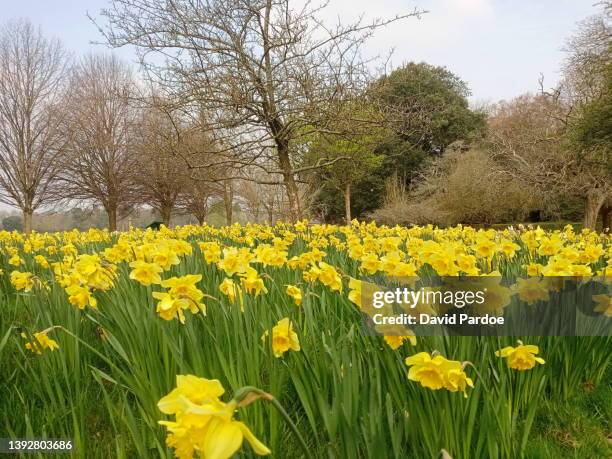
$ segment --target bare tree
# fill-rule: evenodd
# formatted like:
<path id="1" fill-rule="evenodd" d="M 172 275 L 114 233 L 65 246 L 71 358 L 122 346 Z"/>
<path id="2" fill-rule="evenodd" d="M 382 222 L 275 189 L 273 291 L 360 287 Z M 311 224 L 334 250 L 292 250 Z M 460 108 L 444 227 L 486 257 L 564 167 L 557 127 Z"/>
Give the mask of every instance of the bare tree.
<path id="1" fill-rule="evenodd" d="M 245 210 L 255 222 L 259 222 L 265 221 L 271 225 L 278 219 L 283 219 L 287 217 L 287 209 L 283 205 L 286 201 L 282 184 L 264 184 L 276 181 L 278 179 L 265 173 L 257 168 L 243 170 L 243 175 L 258 179 L 256 180 L 243 180 L 237 181 L 237 194 Z"/>
<path id="2" fill-rule="evenodd" d="M 117 229 L 117 217 L 119 209 L 123 207 L 127 208 L 138 200 L 139 194 L 136 184 L 137 164 L 135 152 L 135 129 L 137 125 L 137 116 L 135 108 L 129 102 L 134 90 L 134 83 L 129 68 L 114 56 L 92 54 L 84 58 L 75 66 L 71 81 L 71 90 L 69 108 L 70 148 L 64 159 L 59 177 L 65 198 L 87 200 L 101 203 L 108 216 L 109 228 L 112 232 Z"/>
<path id="3" fill-rule="evenodd" d="M 611 112 L 609 107 L 612 101 L 612 2 L 608 0 L 597 4 L 602 8 L 601 12 L 580 22 L 577 32 L 567 41 L 565 50 L 567 54 L 564 67 L 564 79 L 560 87 L 553 92 L 552 97 L 562 97 L 569 102 L 569 137 L 573 140 L 572 147 L 578 150 L 577 156 L 587 165 L 581 168 L 595 171 L 596 180 L 590 180 L 591 187 L 586 190 L 585 226 L 593 228 L 601 213 L 603 229 L 609 231 L 612 211 L 612 164 L 610 159 L 612 144 L 610 137 Z"/>
<path id="4" fill-rule="evenodd" d="M 577 32 L 566 41 L 564 49 L 566 55 L 563 67 L 563 88 L 566 98 L 571 98 L 574 104 L 582 104 L 601 97 L 606 92 L 606 67 L 612 66 L 612 1 L 598 3 L 602 7 L 602 11 L 579 22 Z"/>
<path id="5" fill-rule="evenodd" d="M 204 223 L 210 211 L 215 199 L 215 193 L 208 182 L 201 180 L 189 179 L 186 184 L 185 188 L 180 196 L 178 206 L 183 212 L 193 215 L 201 226 Z"/>
<path id="6" fill-rule="evenodd" d="M 244 204 L 245 210 L 249 215 L 249 220 L 259 224 L 264 206 L 263 202 L 264 198 L 259 187 L 263 187 L 255 182 L 248 181 L 238 182 L 238 193 Z"/>
<path id="7" fill-rule="evenodd" d="M 524 95 L 506 103 L 498 104 L 490 120 L 489 140 L 497 160 L 507 172 L 531 187 L 539 189 L 542 194 L 552 196 L 566 194 L 583 198 L 585 203 L 584 226 L 594 230 L 599 214 L 603 214 L 605 228 L 607 217 L 607 203 L 612 200 L 612 169 L 610 159 L 610 119 L 609 108 L 612 97 L 612 22 L 612 8 L 609 2 L 603 2 L 604 11 L 580 23 L 577 33 L 568 40 L 566 48 L 567 54 L 561 83 L 550 90 L 544 90 L 543 76 L 540 80 L 540 92 L 537 96 Z M 600 112 L 595 116 L 589 114 L 594 106 Z M 602 142 L 592 142 L 597 137 L 609 140 Z"/>
<path id="8" fill-rule="evenodd" d="M 141 198 L 143 202 L 149 205 L 159 213 L 165 225 L 169 226 L 172 215 L 179 201 L 181 194 L 187 191 L 189 179 L 189 172 L 185 163 L 180 160 L 180 155 L 186 152 L 189 147 L 186 143 L 183 133 L 187 128 L 174 119 L 172 109 L 162 108 L 157 104 L 153 104 L 150 108 L 143 112 L 142 119 L 138 130 L 137 153 L 138 173 L 135 179 L 142 192 Z"/>
<path id="9" fill-rule="evenodd" d="M 212 201 L 223 201 L 227 225 L 231 225 L 233 221 L 234 195 L 234 180 L 232 176 L 236 173 L 228 157 L 232 152 L 223 147 L 214 137 L 214 133 L 205 122 L 206 116 L 201 110 L 195 120 L 183 136 L 184 147 L 177 153 L 185 160 L 189 167 L 189 174 L 183 191 L 181 195 L 179 206 L 185 211 L 194 215 L 201 223 L 210 210 Z"/>
<path id="10" fill-rule="evenodd" d="M 226 219 L 226 225 L 233 225 L 234 200 L 234 184 L 232 180 L 223 180 L 222 183 L 223 199 L 225 211 Z"/>
<path id="11" fill-rule="evenodd" d="M 555 98 L 545 95 L 523 95 L 511 101 L 501 103 L 494 107 L 493 113 L 489 121 L 488 146 L 496 162 L 504 173 L 533 190 L 535 194 L 555 200 L 564 195 L 583 197 L 585 202 L 584 225 L 594 229 L 598 214 L 610 193 L 609 152 L 595 150 L 577 153 L 566 140 L 568 125 L 571 121 L 572 106 L 565 103 L 559 98 Z"/>
<path id="12" fill-rule="evenodd" d="M 237 153 L 222 159 L 234 167 L 260 167 L 267 173 L 283 177 L 279 183 L 285 187 L 293 219 L 302 215 L 297 177 L 302 173 L 328 164 L 325 158 L 313 165 L 301 165 L 300 151 L 294 148 L 294 142 L 302 136 L 328 128 L 329 120 L 334 118 L 337 102 L 362 90 L 367 80 L 367 63 L 360 58 L 360 47 L 376 29 L 397 20 L 420 15 L 419 10 L 384 20 L 380 18 L 366 24 L 362 18 L 350 24 L 327 27 L 319 17 L 326 4 L 314 6 L 309 2 L 298 8 L 291 8 L 289 0 L 242 0 L 230 1 L 178 0 L 112 0 L 109 8 L 101 12 L 108 22 L 102 32 L 112 46 L 135 45 L 141 52 L 142 62 L 150 75 L 179 95 L 186 104 L 195 104 L 205 107 L 210 116 L 209 122 L 217 134 L 223 136 L 223 144 Z M 151 53 L 161 54 L 166 62 L 159 66 L 159 59 L 148 59 Z M 266 168 L 271 161 L 274 169 Z"/>
<path id="13" fill-rule="evenodd" d="M 57 160 L 65 145 L 65 139 L 60 128 L 65 111 L 62 106 L 66 77 L 67 55 L 57 40 L 48 40 L 28 21 L 20 21 L 6 24 L 0 32 L 0 202 L 17 207 L 23 212 L 24 232 L 31 233 L 33 212 L 52 198 L 51 186 L 58 171 L 59 164 Z"/>

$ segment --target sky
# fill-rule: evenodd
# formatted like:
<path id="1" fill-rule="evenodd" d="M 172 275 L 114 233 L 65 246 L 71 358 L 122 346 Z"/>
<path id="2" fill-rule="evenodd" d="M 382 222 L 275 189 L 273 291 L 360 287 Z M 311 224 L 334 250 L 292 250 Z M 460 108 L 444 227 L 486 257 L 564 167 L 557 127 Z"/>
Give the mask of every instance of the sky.
<path id="1" fill-rule="evenodd" d="M 575 30 L 577 22 L 597 12 L 594 0 L 330 0 L 323 19 L 330 23 L 351 21 L 363 12 L 365 18 L 388 17 L 409 12 L 416 8 L 429 11 L 421 19 L 411 18 L 390 25 L 378 31 L 365 47 L 365 56 L 386 55 L 393 48 L 391 63 L 396 67 L 406 62 L 421 61 L 446 67 L 467 82 L 472 94 L 471 101 L 477 104 L 511 98 L 528 91 L 537 91 L 539 75 L 544 74 L 545 87 L 552 87 L 559 78 L 559 73 L 564 55 L 562 49 L 564 42 Z M 94 17 L 108 4 L 108 0 L 0 0 L 0 23 L 13 18 L 27 18 L 49 36 L 59 38 L 76 56 L 90 52 L 104 51 L 105 46 L 93 43 L 101 40 L 98 30 L 87 17 L 87 13 Z M 112 51 L 128 61 L 135 61 L 134 52 L 127 48 Z M 299 6 L 306 0 L 292 0 Z"/>
<path id="2" fill-rule="evenodd" d="M 411 18 L 388 26 L 378 31 L 365 48 L 366 56 L 386 55 L 390 49 L 394 49 L 391 62 L 396 67 L 408 61 L 422 61 L 446 67 L 467 82 L 472 92 L 472 101 L 494 101 L 511 98 L 524 92 L 537 90 L 540 72 L 544 75 L 546 86 L 553 86 L 558 79 L 564 40 L 575 30 L 576 22 L 598 12 L 593 0 L 331 0 L 323 19 L 329 22 L 352 20 L 363 12 L 366 18 L 390 17 L 416 8 L 429 11 L 419 19 Z M 41 26 L 44 33 L 58 38 L 77 55 L 105 48 L 91 42 L 102 41 L 98 31 L 85 15 L 89 12 L 95 18 L 109 0 L 0 0 L 0 22 L 12 18 L 24 17 Z M 127 60 L 134 60 L 133 50 L 121 49 L 116 52 Z M 294 0 L 297 6 L 305 0 Z"/>

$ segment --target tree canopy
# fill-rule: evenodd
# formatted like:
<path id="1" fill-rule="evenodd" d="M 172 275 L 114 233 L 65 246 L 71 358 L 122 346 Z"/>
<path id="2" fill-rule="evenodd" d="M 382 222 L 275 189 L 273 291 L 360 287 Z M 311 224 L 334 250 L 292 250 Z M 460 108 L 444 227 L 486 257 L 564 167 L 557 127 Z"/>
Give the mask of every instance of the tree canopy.
<path id="1" fill-rule="evenodd" d="M 371 144 L 371 154 L 381 158 L 376 167 L 368 169 L 351 187 L 358 203 L 354 209 L 357 217 L 380 206 L 385 192 L 385 181 L 396 174 L 408 185 L 419 169 L 424 159 L 442 154 L 449 145 L 459 140 L 469 141 L 483 135 L 485 124 L 485 114 L 470 109 L 467 97 L 471 94 L 467 84 L 446 68 L 423 63 L 409 63 L 372 82 L 366 96 L 369 105 L 376 111 L 377 127 L 384 130 L 384 135 L 378 137 L 375 144 Z M 321 190 L 317 199 L 318 206 L 326 208 L 326 217 L 338 220 L 342 209 L 337 203 L 331 202 L 337 196 L 333 186 L 326 184 Z"/>

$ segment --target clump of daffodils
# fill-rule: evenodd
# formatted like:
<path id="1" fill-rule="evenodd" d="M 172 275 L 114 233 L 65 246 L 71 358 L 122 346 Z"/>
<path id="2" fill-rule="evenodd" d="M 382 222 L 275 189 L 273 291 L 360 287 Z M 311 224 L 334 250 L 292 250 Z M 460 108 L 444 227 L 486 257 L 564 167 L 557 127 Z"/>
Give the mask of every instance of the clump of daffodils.
<path id="1" fill-rule="evenodd" d="M 200 301 L 204 298 L 204 293 L 195 285 L 202 280 L 202 275 L 187 275 L 180 277 L 173 277 L 169 279 L 161 281 L 161 286 L 168 290 L 164 292 L 153 292 L 153 297 L 159 301 L 157 305 L 157 312 L 162 319 L 169 321 L 178 318 L 183 325 L 185 321 L 184 310 L 189 310 L 192 314 L 196 314 L 200 312 L 206 313 L 206 305 Z"/>
<path id="2" fill-rule="evenodd" d="M 303 278 L 308 282 L 313 282 L 317 280 L 328 287 L 333 291 L 340 292 L 342 291 L 342 278 L 335 268 L 327 263 L 321 261 L 317 264 L 313 264 L 308 271 L 304 271 Z"/>
<path id="3" fill-rule="evenodd" d="M 221 383 L 215 379 L 211 380 L 189 375 L 176 375 L 176 388 L 158 401 L 158 408 L 164 414 L 173 415 L 175 420 L 158 422 L 167 429 L 166 445 L 174 450 L 175 458 L 191 459 L 196 455 L 201 458 L 227 459 L 233 456 L 240 448 L 245 438 L 257 455 L 267 455 L 271 452 L 251 431 L 244 423 L 233 419 L 238 406 L 236 399 L 226 403 L 219 398 L 226 392 Z"/>
<path id="4" fill-rule="evenodd" d="M 10 281 L 14 288 L 18 291 L 30 292 L 34 286 L 34 277 L 32 273 L 27 272 L 13 271 L 11 274 Z"/>
<path id="5" fill-rule="evenodd" d="M 449 360 L 438 354 L 433 356 L 426 352 L 421 352 L 405 359 L 405 364 L 409 366 L 408 379 L 419 382 L 422 386 L 434 390 L 438 390 L 443 388 L 451 392 L 463 392 L 467 398 L 466 387 L 474 387 L 472 379 L 468 377 L 464 370 L 467 363 L 463 363 L 458 361 Z"/>
<path id="6" fill-rule="evenodd" d="M 74 257 L 75 252 L 72 246 L 66 246 L 66 252 L 68 252 L 63 262 L 54 263 L 54 271 L 59 280 L 60 285 L 64 288 L 68 298 L 68 302 L 82 310 L 88 306 L 93 308 L 97 308 L 97 301 L 93 294 L 94 290 L 106 291 L 112 288 L 117 277 L 116 266 L 109 263 L 96 254 L 82 254 Z"/>

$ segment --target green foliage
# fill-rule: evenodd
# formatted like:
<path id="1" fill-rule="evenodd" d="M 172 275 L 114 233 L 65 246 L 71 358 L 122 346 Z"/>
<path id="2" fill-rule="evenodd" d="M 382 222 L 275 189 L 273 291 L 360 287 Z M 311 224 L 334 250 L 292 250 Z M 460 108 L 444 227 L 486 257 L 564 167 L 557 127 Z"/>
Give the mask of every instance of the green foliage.
<path id="1" fill-rule="evenodd" d="M 321 178 L 325 180 L 329 186 L 341 191 L 345 189 L 346 185 L 351 185 L 368 176 L 382 164 L 383 156 L 374 152 L 375 141 L 374 136 L 365 136 L 350 138 L 331 137 L 321 138 L 311 146 L 311 153 L 318 160 L 324 160 L 329 163 L 335 162 L 317 171 Z"/>
<path id="2" fill-rule="evenodd" d="M 401 176 L 408 185 L 414 178 L 416 173 L 420 168 L 425 160 L 432 155 L 437 153 L 428 151 L 403 139 L 399 136 L 394 136 L 387 139 L 378 147 L 379 151 L 384 154 L 386 158 L 378 175 L 384 180 L 393 175 Z"/>
<path id="3" fill-rule="evenodd" d="M 311 136 L 308 147 L 307 164 L 328 164 L 325 166 L 314 170 L 314 188 L 318 196 L 314 207 L 320 209 L 327 216 L 339 217 L 345 213 L 342 196 L 350 201 L 357 185 L 379 171 L 384 161 L 385 157 L 382 152 L 378 151 L 378 147 L 388 135 L 378 112 L 360 107 L 358 101 L 349 101 L 341 109 L 335 126 L 337 133 L 331 134 L 320 133 L 315 136 Z"/>
<path id="4" fill-rule="evenodd" d="M 585 104 L 577 117 L 571 125 L 568 134 L 570 141 L 581 150 L 598 150 L 604 152 L 606 162 L 611 173 L 612 173 L 612 165 L 609 160 L 609 156 L 612 149 L 612 65 L 608 65 L 605 74 L 605 79 L 604 90 L 600 97 L 590 100 Z"/>
<path id="5" fill-rule="evenodd" d="M 466 83 L 444 67 L 434 66 L 424 63 L 410 63 L 377 81 L 372 88 L 374 95 L 384 106 L 390 122 L 399 139 L 412 148 L 418 148 L 427 153 L 441 153 L 449 145 L 459 139 L 467 139 L 482 132 L 484 125 L 484 114 L 471 111 L 466 98 L 471 94 Z"/>
<path id="6" fill-rule="evenodd" d="M 378 139 L 371 155 L 382 158 L 377 168 L 366 167 L 358 180 L 353 185 L 353 215 L 360 218 L 382 205 L 385 180 L 393 175 L 401 176 L 408 185 L 425 159 L 442 153 L 451 144 L 459 140 L 470 141 L 483 136 L 485 125 L 485 115 L 470 109 L 467 98 L 470 93 L 466 83 L 444 67 L 433 66 L 426 63 L 409 63 L 374 82 L 368 90 L 369 105 L 377 110 L 376 119 L 380 118 L 385 130 L 376 135 Z M 324 184 L 317 197 L 315 207 L 323 209 L 326 219 L 334 221 L 342 220 L 343 208 L 333 187 Z M 358 165 L 341 165 L 345 169 L 356 169 Z"/>

